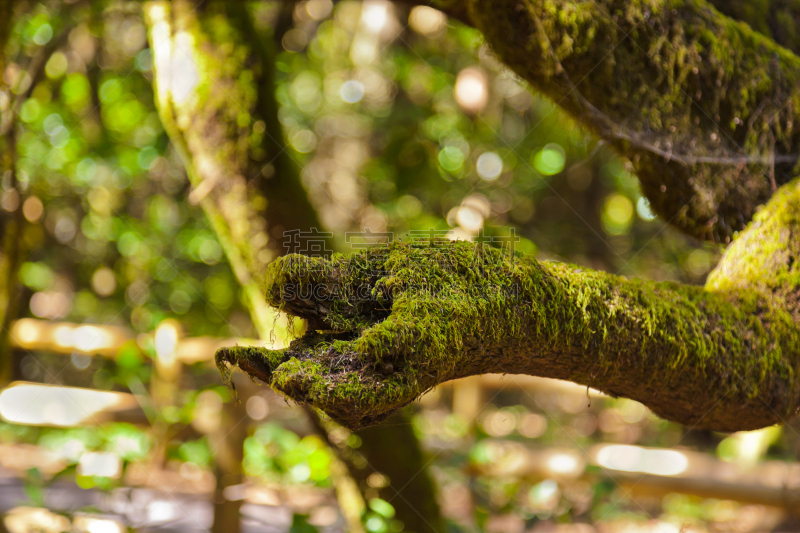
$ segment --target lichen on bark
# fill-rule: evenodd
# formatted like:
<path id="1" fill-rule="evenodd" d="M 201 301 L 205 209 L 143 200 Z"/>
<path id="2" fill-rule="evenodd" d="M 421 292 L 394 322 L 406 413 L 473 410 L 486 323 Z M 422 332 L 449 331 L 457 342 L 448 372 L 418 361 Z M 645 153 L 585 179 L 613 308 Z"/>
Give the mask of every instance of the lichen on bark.
<path id="1" fill-rule="evenodd" d="M 373 424 L 443 381 L 484 373 L 520 373 L 568 380 L 642 402 L 663 417 L 695 427 L 724 431 L 748 430 L 772 425 L 796 414 L 800 400 L 800 330 L 796 306 L 798 267 L 794 260 L 797 249 L 795 214 L 800 210 L 800 181 L 793 181 L 764 208 L 726 256 L 707 287 L 648 282 L 535 259 L 468 242 L 422 243 L 396 242 L 347 257 L 338 255 L 329 260 L 290 255 L 269 265 L 268 303 L 309 321 L 311 330 L 287 349 L 275 351 L 245 347 L 223 348 L 216 357 L 221 367 L 238 366 L 296 400 L 319 408 L 351 429 Z M 758 255 L 762 276 L 751 280 L 739 274 L 747 253 Z M 781 245 L 752 249 L 753 241 L 770 239 L 779 231 Z M 767 280 L 773 274 L 779 278 L 780 292 Z"/>

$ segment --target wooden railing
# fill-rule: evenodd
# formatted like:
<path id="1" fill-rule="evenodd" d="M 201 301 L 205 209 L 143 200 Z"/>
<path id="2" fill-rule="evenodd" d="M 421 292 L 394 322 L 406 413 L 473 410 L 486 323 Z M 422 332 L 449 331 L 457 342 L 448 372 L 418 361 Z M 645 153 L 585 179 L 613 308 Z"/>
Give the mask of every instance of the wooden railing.
<path id="1" fill-rule="evenodd" d="M 485 442 L 495 456 L 491 463 L 464 465 L 468 474 L 495 477 L 511 477 L 533 481 L 545 479 L 575 480 L 601 477 L 614 481 L 618 487 L 632 495 L 662 495 L 672 492 L 778 507 L 793 512 L 800 508 L 800 465 L 780 462 L 765 462 L 747 469 L 717 459 L 707 454 L 682 450 L 669 450 L 686 460 L 686 467 L 679 472 L 664 472 L 618 468 L 604 460 L 602 450 L 616 445 L 599 444 L 587 451 L 572 449 L 542 449 L 506 439 L 493 439 Z M 221 347 L 233 345 L 264 345 L 263 341 L 241 338 L 183 337 L 176 322 L 166 320 L 152 333 L 138 336 L 124 327 L 21 319 L 14 323 L 11 330 L 12 347 L 17 350 L 46 352 L 69 355 L 77 352 L 92 356 L 113 358 L 126 343 L 149 344 L 153 347 L 158 380 L 173 382 L 182 364 L 213 363 L 214 352 Z M 423 405 L 438 403 L 443 389 L 452 388 L 452 410 L 473 424 L 491 391 L 521 389 L 578 395 L 589 401 L 602 398 L 602 393 L 570 383 L 528 376 L 485 375 L 444 384 L 421 401 Z M 120 419 L 144 425 L 149 424 L 134 393 L 116 393 L 117 400 L 75 426 Z M 34 446 L 27 445 L 16 448 L 7 445 L 0 455 L 7 458 L 22 455 L 46 462 L 48 454 Z M 652 449 L 631 445 L 628 450 L 618 449 L 617 453 L 650 453 Z M 16 382 L 0 392 L 0 399 L 15 388 L 33 384 Z M 15 463 L 0 459 L 0 465 L 9 468 Z M 26 461 L 15 461 L 19 466 Z"/>

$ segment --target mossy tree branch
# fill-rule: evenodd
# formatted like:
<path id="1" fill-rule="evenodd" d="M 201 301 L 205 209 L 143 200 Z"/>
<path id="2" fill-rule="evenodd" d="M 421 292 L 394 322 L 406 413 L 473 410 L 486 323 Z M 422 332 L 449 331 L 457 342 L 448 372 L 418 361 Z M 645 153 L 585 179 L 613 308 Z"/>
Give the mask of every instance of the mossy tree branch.
<path id="1" fill-rule="evenodd" d="M 800 58 L 747 26 L 724 16 L 703 0 L 650 0 L 644 3 L 627 0 L 502 0 L 469 0 L 471 19 L 503 62 L 629 158 L 655 211 L 672 224 L 697 237 L 725 242 L 751 218 L 757 206 L 766 201 L 780 185 L 789 181 L 800 150 L 797 85 L 800 80 Z"/>
<path id="2" fill-rule="evenodd" d="M 773 39 L 782 46 L 796 53 L 800 52 L 800 3 L 793 0 L 709 0 L 721 13 L 730 17 L 747 23 L 754 30 Z"/>
<path id="3" fill-rule="evenodd" d="M 398 242 L 347 258 L 340 256 L 327 260 L 288 255 L 270 265 L 269 302 L 307 320 L 314 330 L 284 350 L 272 351 L 250 348 L 228 348 L 217 353 L 220 365 L 237 365 L 296 400 L 317 406 L 351 429 L 373 424 L 441 382 L 483 373 L 520 373 L 568 380 L 642 402 L 662 417 L 698 428 L 726 431 L 752 430 L 781 422 L 796 414 L 800 401 L 800 270 L 800 179 L 784 186 L 730 248 L 706 288 L 625 278 L 557 263 L 542 263 L 466 242 L 421 244 Z"/>

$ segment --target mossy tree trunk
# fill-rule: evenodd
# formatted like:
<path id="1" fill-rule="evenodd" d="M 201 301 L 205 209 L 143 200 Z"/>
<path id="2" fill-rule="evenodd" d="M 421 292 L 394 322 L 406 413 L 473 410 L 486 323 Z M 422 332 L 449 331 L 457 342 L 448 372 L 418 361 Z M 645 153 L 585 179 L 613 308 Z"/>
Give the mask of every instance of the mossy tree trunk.
<path id="1" fill-rule="evenodd" d="M 395 509 L 395 517 L 404 523 L 404 531 L 419 533 L 439 533 L 446 530 L 437 501 L 435 487 L 427 466 L 429 461 L 421 449 L 412 427 L 412 416 L 408 410 L 402 410 L 381 425 L 365 428 L 355 432 L 359 442 L 357 448 L 330 436 L 337 434 L 338 424 L 332 427 L 333 421 L 323 420 L 312 411 L 312 420 L 322 433 L 328 435 L 331 447 L 340 451 L 339 455 L 367 501 L 377 497 L 389 502 Z"/>
<path id="2" fill-rule="evenodd" d="M 285 252 L 283 231 L 316 229 L 320 226 L 300 182 L 298 168 L 286 148 L 278 115 L 273 76 L 274 42 L 256 31 L 243 3 L 199 5 L 185 2 L 151 2 L 146 5 L 151 43 L 154 53 L 158 107 L 171 140 L 181 153 L 194 188 L 193 193 L 209 217 L 237 277 L 247 292 L 252 316 L 261 338 L 270 338 L 275 322 L 275 310 L 267 306 L 264 291 L 266 264 Z M 426 472 L 419 444 L 409 424 L 358 434 L 364 446 L 361 453 L 371 471 L 386 471 L 388 456 L 400 462 L 405 468 L 391 470 L 391 486 L 404 487 L 404 501 L 397 505 L 397 518 L 421 533 L 432 529 L 423 527 L 425 523 L 439 525 L 441 520 L 431 479 Z M 407 451 L 404 459 L 399 459 L 384 447 L 386 441 L 402 441 Z M 345 460 L 352 477 L 361 482 L 363 471 Z M 232 517 L 239 511 L 225 508 L 219 512 Z"/>
<path id="3" fill-rule="evenodd" d="M 157 104 L 165 128 L 184 161 L 193 189 L 190 200 L 202 206 L 220 240 L 232 269 L 245 290 L 256 328 L 261 335 L 268 336 L 274 325 L 275 313 L 264 302 L 260 280 L 268 263 L 282 253 L 283 231 L 315 227 L 316 219 L 297 177 L 297 170 L 276 133 L 277 112 L 273 99 L 264 97 L 273 90 L 271 74 L 263 69 L 262 56 L 267 45 L 245 34 L 239 25 L 246 14 L 243 5 L 207 4 L 179 1 L 175 2 L 149 2 L 145 4 L 154 63 Z"/>

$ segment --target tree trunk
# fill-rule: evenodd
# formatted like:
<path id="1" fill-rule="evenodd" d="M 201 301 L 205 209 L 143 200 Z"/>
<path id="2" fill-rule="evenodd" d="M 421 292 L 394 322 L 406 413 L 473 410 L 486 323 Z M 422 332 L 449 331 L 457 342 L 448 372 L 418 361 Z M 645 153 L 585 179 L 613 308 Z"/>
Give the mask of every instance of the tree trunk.
<path id="1" fill-rule="evenodd" d="M 395 414 L 384 424 L 359 430 L 355 434 L 362 440 L 356 450 L 334 439 L 329 439 L 330 447 L 341 450 L 339 454 L 367 500 L 377 497 L 389 502 L 394 508 L 398 519 L 403 522 L 403 530 L 418 533 L 439 533 L 445 531 L 436 497 L 436 488 L 427 468 L 428 462 L 420 447 L 411 425 L 411 413 L 404 410 Z M 322 434 L 332 435 L 331 421 L 322 420 L 312 410 L 312 419 Z M 381 476 L 376 484 L 375 474 Z"/>
<path id="2" fill-rule="evenodd" d="M 187 1 L 173 2 L 150 2 L 145 5 L 154 57 L 156 96 L 160 115 L 172 142 L 182 156 L 193 187 L 190 201 L 201 204 L 217 235 L 235 274 L 245 290 L 256 328 L 261 336 L 269 338 L 277 316 L 262 299 L 262 280 L 266 265 L 281 253 L 283 231 L 315 227 L 317 222 L 297 178 L 297 171 L 276 132 L 277 112 L 273 102 L 271 73 L 264 69 L 262 59 L 267 45 L 242 33 L 236 18 L 245 15 L 243 5 L 205 5 Z M 287 205 L 286 198 L 292 198 L 292 205 Z M 234 12 L 229 18 L 226 9 Z M 285 200 L 273 201 L 272 196 Z"/>
<path id="3" fill-rule="evenodd" d="M 0 387 L 5 386 L 12 377 L 13 365 L 9 334 L 11 323 L 19 313 L 20 285 L 17 278 L 22 255 L 21 246 L 24 219 L 22 215 L 22 196 L 17 177 L 16 166 L 17 125 L 16 111 L 20 102 L 12 98 L 12 92 L 6 81 L 5 76 L 0 75 L 0 94 L 6 95 L 6 103 L 0 115 L 0 175 L 3 179 L 0 188 L 0 199 L 3 205 L 0 209 L 0 242 L 2 242 L 2 254 L 0 254 L 0 329 Z M 6 58 L 4 52 L 9 36 L 14 18 L 14 11 L 19 2 L 12 0 L 0 0 L 0 74 L 6 73 Z"/>
<path id="4" fill-rule="evenodd" d="M 243 4 L 234 3 L 200 6 L 186 2 L 151 2 L 146 5 L 151 43 L 154 53 L 158 106 L 171 141 L 179 148 L 194 188 L 193 193 L 208 215 L 239 281 L 247 290 L 252 315 L 260 336 L 266 340 L 273 334 L 276 312 L 267 306 L 263 292 L 265 271 L 268 263 L 287 250 L 284 231 L 317 229 L 320 225 L 300 183 L 298 167 L 286 149 L 279 120 L 273 76 L 274 44 L 256 31 Z M 380 470 L 387 465 L 384 443 L 390 438 L 400 439 L 407 446 L 405 468 L 391 472 L 393 485 L 415 487 L 430 502 L 416 510 L 397 507 L 397 518 L 407 524 L 422 522 L 440 524 L 441 518 L 433 496 L 434 490 L 427 473 L 416 474 L 425 468 L 418 442 L 410 425 L 387 429 L 391 438 L 381 428 L 361 435 L 366 460 Z M 345 461 L 352 475 L 361 475 Z M 232 513 L 229 504 L 222 512 Z"/>
<path id="5" fill-rule="evenodd" d="M 0 148 L 3 152 L 2 173 L 9 181 L 0 188 L 4 204 L 0 211 L 0 235 L 2 239 L 2 254 L 0 254 L 0 329 L 0 381 L 0 387 L 4 386 L 12 379 L 13 365 L 10 333 L 12 321 L 16 319 L 20 310 L 21 288 L 18 279 L 18 273 L 22 260 L 22 235 L 25 221 L 22 215 L 22 196 L 17 178 L 16 167 L 16 126 L 12 117 L 9 130 L 3 137 Z"/>

